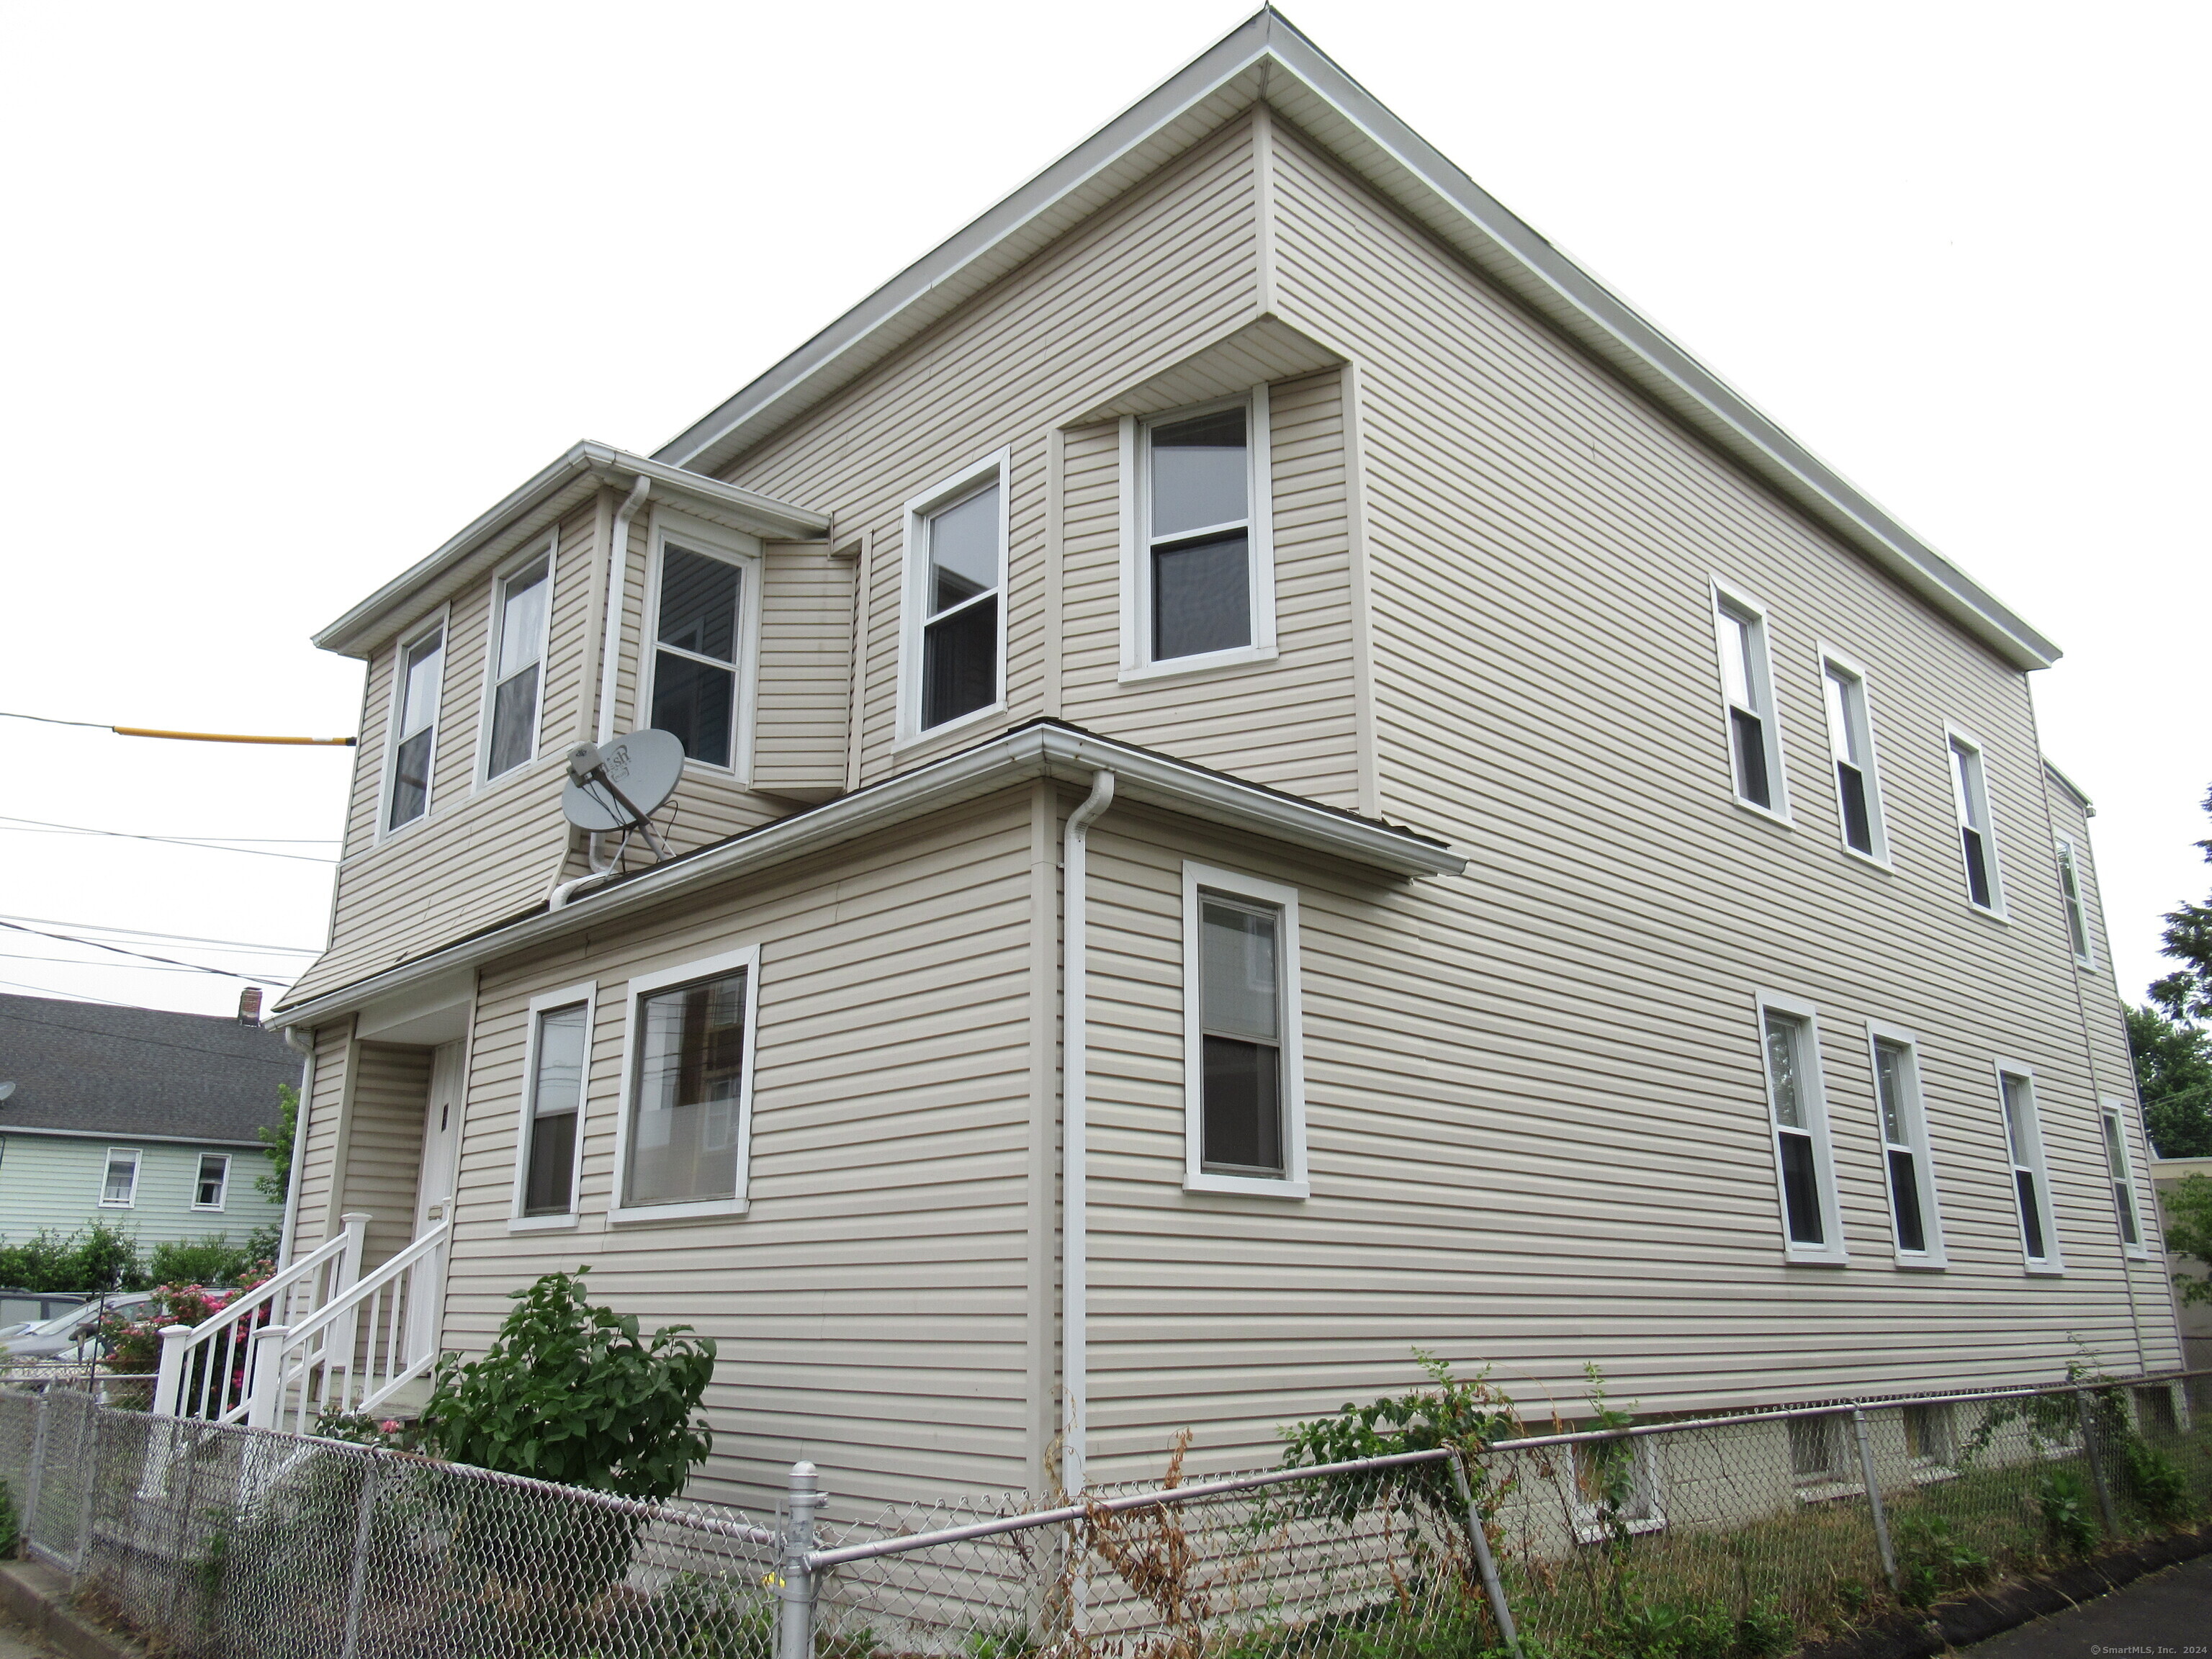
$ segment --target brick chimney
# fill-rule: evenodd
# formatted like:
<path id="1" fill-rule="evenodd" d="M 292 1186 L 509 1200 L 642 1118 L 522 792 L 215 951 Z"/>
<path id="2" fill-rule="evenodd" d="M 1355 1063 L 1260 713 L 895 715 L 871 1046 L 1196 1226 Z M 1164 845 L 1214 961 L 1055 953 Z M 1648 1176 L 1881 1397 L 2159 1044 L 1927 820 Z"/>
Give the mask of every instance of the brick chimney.
<path id="1" fill-rule="evenodd" d="M 259 987 L 249 986 L 240 990 L 236 1020 L 242 1024 L 258 1024 L 260 1019 L 263 993 Z"/>

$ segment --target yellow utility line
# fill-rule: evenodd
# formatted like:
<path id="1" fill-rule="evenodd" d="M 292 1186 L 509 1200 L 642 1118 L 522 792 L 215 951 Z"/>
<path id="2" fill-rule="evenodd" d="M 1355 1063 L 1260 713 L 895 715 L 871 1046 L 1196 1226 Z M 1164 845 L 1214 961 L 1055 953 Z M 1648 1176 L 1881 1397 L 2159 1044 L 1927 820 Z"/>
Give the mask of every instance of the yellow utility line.
<path id="1" fill-rule="evenodd" d="M 125 727 L 118 726 L 108 728 L 117 734 L 129 737 L 180 740 L 271 744 L 355 746 L 358 743 L 355 737 L 328 738 L 228 734 Z"/>

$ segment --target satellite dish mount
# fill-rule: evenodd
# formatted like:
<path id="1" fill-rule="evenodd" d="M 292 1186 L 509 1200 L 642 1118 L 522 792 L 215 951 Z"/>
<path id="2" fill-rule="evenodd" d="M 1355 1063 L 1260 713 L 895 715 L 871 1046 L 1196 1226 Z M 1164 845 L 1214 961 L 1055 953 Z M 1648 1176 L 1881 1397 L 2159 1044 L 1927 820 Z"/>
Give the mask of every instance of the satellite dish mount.
<path id="1" fill-rule="evenodd" d="M 658 860 L 669 858 L 668 849 L 653 830 L 649 819 L 670 798 L 681 777 L 684 755 L 681 742 L 671 733 L 649 728 L 600 744 L 578 743 L 568 751 L 568 776 L 562 791 L 563 813 L 571 823 L 596 834 L 641 834 Z"/>

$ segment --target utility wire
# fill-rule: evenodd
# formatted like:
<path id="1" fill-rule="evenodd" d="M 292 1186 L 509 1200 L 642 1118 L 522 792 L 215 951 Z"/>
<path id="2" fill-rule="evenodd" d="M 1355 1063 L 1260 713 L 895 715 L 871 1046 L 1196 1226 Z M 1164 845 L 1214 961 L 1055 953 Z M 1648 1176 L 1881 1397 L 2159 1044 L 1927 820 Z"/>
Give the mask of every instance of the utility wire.
<path id="1" fill-rule="evenodd" d="M 54 725 L 106 731 L 123 736 L 164 739 L 286 745 L 357 746 L 357 737 L 319 738 L 204 732 L 149 728 L 139 728 L 57 719 L 1 710 L 0 716 Z"/>
<path id="2" fill-rule="evenodd" d="M 112 964 L 82 961 L 78 959 L 24 955 L 19 953 L 0 952 L 0 959 L 41 963 L 55 965 L 81 966 L 106 971 L 153 971 L 173 972 L 204 971 L 195 968 L 134 963 Z M 288 985 L 295 981 L 271 980 L 261 982 L 276 986 Z"/>
<path id="3" fill-rule="evenodd" d="M 247 855 L 269 857 L 331 865 L 338 861 L 332 859 L 268 851 L 260 848 L 224 845 L 208 840 L 121 832 L 0 816 L 0 828 L 30 833 L 69 833 L 137 840 L 164 844 L 182 845 L 204 850 L 217 850 Z"/>
<path id="4" fill-rule="evenodd" d="M 202 1046 L 169 1042 L 102 1028 L 83 1026 L 24 1014 L 13 1010 L 0 1009 L 0 1018 L 82 1032 L 108 1039 L 136 1042 L 148 1045 L 211 1054 L 245 1063 L 262 1063 L 282 1066 L 295 1077 L 301 1068 L 297 1058 L 242 1054 Z M 107 1006 L 136 1010 L 139 1005 L 110 1002 L 104 999 L 83 999 L 88 1000 L 107 1002 Z M 140 1010 L 157 1013 L 173 1012 L 163 1010 Z M 47 991 L 46 994 L 65 995 L 71 994 Z M 204 1016 L 181 1016 L 191 1018 L 211 1018 Z M 46 988 L 25 988 L 41 991 Z"/>
<path id="5" fill-rule="evenodd" d="M 216 834 L 201 834 L 187 836 L 180 835 L 150 836 L 155 839 L 223 843 L 240 842 L 269 845 L 342 845 L 338 838 L 287 838 L 248 836 Z M 10 815 L 0 814 L 0 820 L 76 833 L 112 834 L 131 833 L 82 829 L 41 821 L 14 817 Z"/>
<path id="6" fill-rule="evenodd" d="M 41 924 L 51 927 L 76 927 L 88 932 L 110 933 L 141 939 L 155 939 L 214 945 L 234 946 L 241 949 L 312 956 L 322 954 L 319 947 L 289 947 L 192 936 L 173 935 L 142 929 L 16 915 L 0 917 L 1 921 Z"/>
<path id="7" fill-rule="evenodd" d="M 281 986 L 289 982 L 157 957 L 94 940 L 51 933 L 11 922 L 0 921 L 0 927 L 62 942 L 69 942 L 177 967 L 194 969 L 203 973 L 240 980 L 250 983 Z"/>
<path id="8" fill-rule="evenodd" d="M 59 991 L 52 988 L 0 980 L 0 984 L 62 1000 L 86 1001 L 118 1008 L 130 1008 L 137 1006 L 91 996 L 80 993 Z M 0 1012 L 0 1018 L 23 1019 L 27 1017 Z M 89 1030 L 93 1028 L 71 1027 L 66 1026 L 62 1029 Z M 32 1020 L 28 1023 L 52 1024 L 56 1022 Z"/>

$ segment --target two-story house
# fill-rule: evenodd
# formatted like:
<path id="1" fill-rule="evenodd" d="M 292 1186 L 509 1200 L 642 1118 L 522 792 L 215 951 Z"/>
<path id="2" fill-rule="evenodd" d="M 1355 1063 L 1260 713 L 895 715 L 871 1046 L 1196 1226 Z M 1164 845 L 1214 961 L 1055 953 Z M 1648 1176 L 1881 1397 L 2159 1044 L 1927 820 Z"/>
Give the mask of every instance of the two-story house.
<path id="1" fill-rule="evenodd" d="M 293 1249 L 368 1213 L 367 1261 L 443 1239 L 441 1342 L 480 1349 L 521 1284 L 588 1261 L 595 1296 L 719 1339 L 711 1492 L 757 1495 L 803 1455 L 843 1494 L 896 1496 L 1151 1473 L 1181 1425 L 1209 1467 L 1272 1460 L 1274 1425 L 1409 1382 L 1416 1345 L 1494 1374 L 1537 1409 L 1577 1399 L 1585 1360 L 1650 1410 L 2056 1377 L 2081 1350 L 2118 1373 L 2178 1358 L 2150 1206 L 2134 1190 L 2143 1146 L 2079 795 L 2040 757 L 2028 680 L 2057 650 L 1485 193 L 1273 12 L 1265 11 L 650 457 L 581 443 L 317 636 L 366 666 L 359 755 L 329 950 L 274 1017 L 313 1040 Z M 570 746 L 651 726 L 678 736 L 689 760 L 656 829 L 671 855 L 571 829 L 559 804 Z"/>

